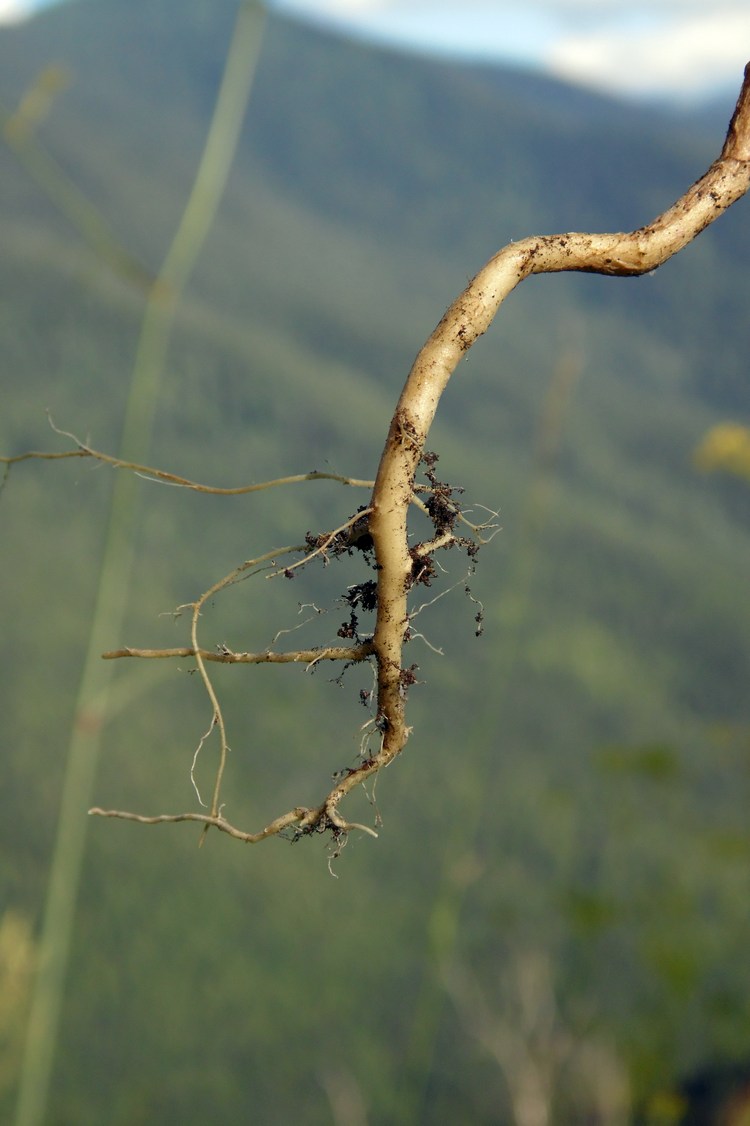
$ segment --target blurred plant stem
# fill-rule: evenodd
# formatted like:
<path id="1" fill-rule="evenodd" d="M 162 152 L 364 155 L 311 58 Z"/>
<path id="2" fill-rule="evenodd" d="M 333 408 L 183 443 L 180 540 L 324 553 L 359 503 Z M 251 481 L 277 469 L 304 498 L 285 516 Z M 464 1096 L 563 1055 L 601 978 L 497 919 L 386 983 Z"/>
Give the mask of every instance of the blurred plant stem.
<path id="1" fill-rule="evenodd" d="M 134 558 L 139 486 L 134 474 L 117 472 L 114 477 L 107 530 L 88 646 L 78 693 L 69 747 L 39 947 L 39 963 L 33 992 L 16 1109 L 16 1126 L 39 1126 L 44 1121 L 56 1049 L 87 828 L 86 811 L 91 802 L 103 727 L 110 713 L 110 685 L 114 664 L 101 660 L 101 653 L 121 634 Z M 245 114 L 262 39 L 265 16 L 263 8 L 249 0 L 240 6 L 205 147 L 187 205 L 159 275 L 149 291 L 127 400 L 119 456 L 139 462 L 148 457 L 162 374 L 177 305 L 216 213 L 232 163 Z"/>
<path id="2" fill-rule="evenodd" d="M 43 69 L 21 99 L 15 112 L 11 113 L 0 105 L 0 128 L 5 141 L 29 175 L 40 187 L 86 242 L 99 260 L 105 262 L 113 271 L 143 290 L 148 290 L 155 280 L 148 270 L 121 245 L 102 215 L 37 138 L 37 128 L 48 114 L 57 95 L 69 85 L 70 77 L 67 71 L 58 65 L 52 65 Z"/>
<path id="3" fill-rule="evenodd" d="M 502 713 L 512 671 L 520 656 L 539 546 L 555 482 L 556 464 L 572 395 L 583 371 L 583 357 L 579 348 L 565 347 L 553 371 L 537 424 L 529 480 L 518 526 L 500 613 L 503 635 L 493 653 L 491 714 L 480 717 L 467 737 L 467 743 L 475 753 L 463 792 L 455 801 L 456 818 L 446 846 L 438 886 L 427 921 L 425 970 L 417 997 L 411 1032 L 405 1055 L 402 1091 L 396 1118 L 403 1123 L 421 1122 L 445 997 L 444 974 L 456 952 L 466 894 L 476 877 L 472 856 L 483 819 L 487 813 L 487 790 L 484 780 L 489 776 L 496 747 L 487 727 L 494 729 Z"/>

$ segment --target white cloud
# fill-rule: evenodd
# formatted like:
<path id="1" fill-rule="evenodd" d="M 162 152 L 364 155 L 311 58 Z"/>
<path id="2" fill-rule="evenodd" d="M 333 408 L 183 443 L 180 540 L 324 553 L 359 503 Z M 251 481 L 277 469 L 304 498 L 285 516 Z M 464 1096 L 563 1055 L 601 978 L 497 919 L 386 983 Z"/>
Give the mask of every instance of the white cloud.
<path id="1" fill-rule="evenodd" d="M 286 7 L 295 7 L 302 11 L 313 10 L 322 15 L 355 17 L 359 14 L 367 12 L 386 10 L 391 6 L 387 0 L 350 0 L 318 0 L 312 5 L 304 0 L 295 4 L 292 0 Z"/>
<path id="2" fill-rule="evenodd" d="M 691 14 L 684 9 L 698 6 L 687 0 L 673 0 L 669 7 L 681 7 L 683 11 L 677 20 L 646 18 L 639 24 L 632 10 L 627 24 L 621 26 L 616 22 L 610 25 L 561 37 L 546 53 L 543 60 L 550 69 L 559 75 L 594 85 L 630 93 L 675 93 L 681 91 L 694 95 L 714 89 L 736 79 L 738 86 L 750 52 L 750 12 L 733 7 L 718 7 L 707 13 Z"/>
<path id="3" fill-rule="evenodd" d="M 27 0 L 0 0 L 0 23 L 14 23 L 19 22 L 27 18 L 31 13 L 31 7 Z"/>

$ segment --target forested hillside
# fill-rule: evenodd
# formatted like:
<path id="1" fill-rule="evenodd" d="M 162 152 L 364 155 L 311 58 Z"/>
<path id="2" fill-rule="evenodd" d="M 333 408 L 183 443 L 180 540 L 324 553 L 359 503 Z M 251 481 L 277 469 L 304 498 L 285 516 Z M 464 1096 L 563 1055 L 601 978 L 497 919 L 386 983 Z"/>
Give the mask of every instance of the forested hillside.
<path id="1" fill-rule="evenodd" d="M 407 752 L 378 781 L 379 840 L 353 836 L 330 872 L 324 838 L 247 847 L 213 832 L 198 851 L 198 829 L 92 821 L 49 1117 L 51 1123 L 256 1121 L 262 1123 L 516 1122 L 520 1073 L 551 1099 L 554 1122 L 679 1122 L 678 1084 L 694 1070 L 750 1060 L 749 865 L 750 490 L 745 481 L 697 472 L 692 451 L 712 424 L 748 415 L 750 204 L 744 199 L 673 261 L 639 281 L 563 275 L 528 280 L 457 371 L 432 431 L 440 477 L 465 488 L 466 504 L 498 510 L 502 531 L 480 551 L 470 593 L 484 604 L 484 635 L 475 638 L 476 605 L 463 594 L 466 560 L 451 556 L 431 595 L 459 585 L 419 617 Z M 228 487 L 314 469 L 372 479 L 398 392 L 417 350 L 468 278 L 505 242 L 536 232 L 630 229 L 651 220 L 703 172 L 724 141 L 701 124 L 502 68 L 461 66 L 382 51 L 269 17 L 238 159 L 217 221 L 176 319 L 149 463 L 196 480 Z M 138 267 L 119 271 L 92 248 L 15 144 L 0 148 L 1 454 L 71 448 L 46 421 L 115 453 L 145 298 L 144 279 L 157 272 L 191 188 L 237 7 L 197 0 L 77 0 L 0 33 L 0 107 L 9 115 L 32 85 L 55 93 L 37 136 Z M 78 460 L 15 464 L 0 495 L 0 730 L 4 761 L 0 825 L 0 915 L 32 944 L 41 916 L 72 713 L 91 616 L 113 470 Z M 243 560 L 341 524 L 368 495 L 318 481 L 243 497 L 210 497 L 141 481 L 137 562 L 122 645 L 188 645 L 187 620 L 171 614 Z M 255 831 L 292 804 L 317 802 L 357 755 L 369 672 L 228 666 L 216 674 L 232 737 L 225 796 L 232 822 Z M 96 788 L 97 804 L 158 814 L 196 807 L 189 766 L 211 711 L 188 661 L 122 667 Z M 335 597 L 367 576 L 350 558 L 287 581 L 253 577 L 205 613 L 204 643 L 258 651 L 301 621 L 300 603 L 325 609 L 292 643 L 333 639 L 348 610 Z M 0 988 L 0 1120 L 12 1114 L 22 1012 Z M 373 825 L 376 813 L 364 794 L 352 797 L 352 817 Z"/>

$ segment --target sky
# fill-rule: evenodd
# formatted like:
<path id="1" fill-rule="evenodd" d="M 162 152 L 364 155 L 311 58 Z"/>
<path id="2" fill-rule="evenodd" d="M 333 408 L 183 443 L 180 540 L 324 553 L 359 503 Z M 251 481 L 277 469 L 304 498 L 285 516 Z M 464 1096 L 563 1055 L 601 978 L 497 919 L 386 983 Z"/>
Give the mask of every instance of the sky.
<path id="1" fill-rule="evenodd" d="M 366 39 L 443 56 L 516 63 L 599 90 L 630 97 L 666 97 L 687 102 L 740 86 L 744 65 L 750 58 L 750 0 L 268 0 L 269 7 Z M 0 20 L 16 19 L 57 0 L 0 0 Z"/>

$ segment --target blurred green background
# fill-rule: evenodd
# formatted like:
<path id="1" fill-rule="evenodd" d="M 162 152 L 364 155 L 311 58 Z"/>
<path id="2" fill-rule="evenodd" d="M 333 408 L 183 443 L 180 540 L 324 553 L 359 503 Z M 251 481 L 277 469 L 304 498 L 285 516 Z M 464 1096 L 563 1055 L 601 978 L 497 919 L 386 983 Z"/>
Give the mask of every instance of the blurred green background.
<path id="1" fill-rule="evenodd" d="M 699 471 L 693 451 L 717 422 L 748 420 L 750 204 L 745 199 L 656 275 L 633 281 L 566 275 L 531 280 L 514 294 L 451 381 L 430 439 L 441 477 L 465 488 L 466 504 L 499 510 L 502 531 L 480 554 L 471 592 L 485 607 L 485 634 L 475 639 L 475 605 L 462 594 L 465 560 L 448 555 L 443 586 L 460 585 L 422 615 L 408 657 L 420 666 L 409 709 L 414 731 L 404 754 L 377 782 L 380 839 L 354 836 L 337 859 L 323 837 L 249 847 L 186 824 L 149 829 L 121 822 L 90 821 L 46 1117 L 48 1123 L 495 1123 L 688 1121 L 685 1077 L 749 1060 L 750 784 L 750 488 L 741 474 Z M 315 469 L 372 479 L 394 403 L 414 355 L 465 281 L 509 239 L 560 230 L 631 230 L 670 205 L 718 153 L 732 105 L 694 116 L 617 102 L 528 74 L 392 54 L 272 17 L 256 22 L 260 57 L 237 153 L 218 215 L 175 311 L 146 461 L 203 483 L 232 486 Z M 0 91 L 6 140 L 0 152 L 1 454 L 70 449 L 44 417 L 106 452 L 117 452 L 151 278 L 161 269 L 191 191 L 232 38 L 237 4 L 77 0 L 0 34 Z M 71 728 L 89 636 L 116 471 L 84 460 L 15 464 L 0 495 L 0 727 L 3 756 L 0 835 L 0 1120 L 12 1121 Z M 188 619 L 171 615 L 243 560 L 340 524 L 368 497 L 322 481 L 237 498 L 209 497 L 132 478 L 135 562 L 122 631 L 104 645 L 188 645 Z M 225 816 L 252 832 L 294 804 L 316 804 L 358 752 L 368 669 L 328 669 L 219 667 L 213 675 L 230 725 Z M 149 814 L 197 808 L 189 766 L 211 710 L 189 662 L 116 666 L 92 800 Z M 314 602 L 328 613 L 282 641 L 294 645 L 332 639 L 347 613 L 336 597 L 366 576 L 353 559 L 283 580 L 250 579 L 220 597 L 202 622 L 204 643 L 257 651 L 300 621 L 299 605 Z M 207 743 L 197 773 L 208 790 L 217 747 Z M 355 794 L 345 812 L 372 825 L 375 810 Z"/>

